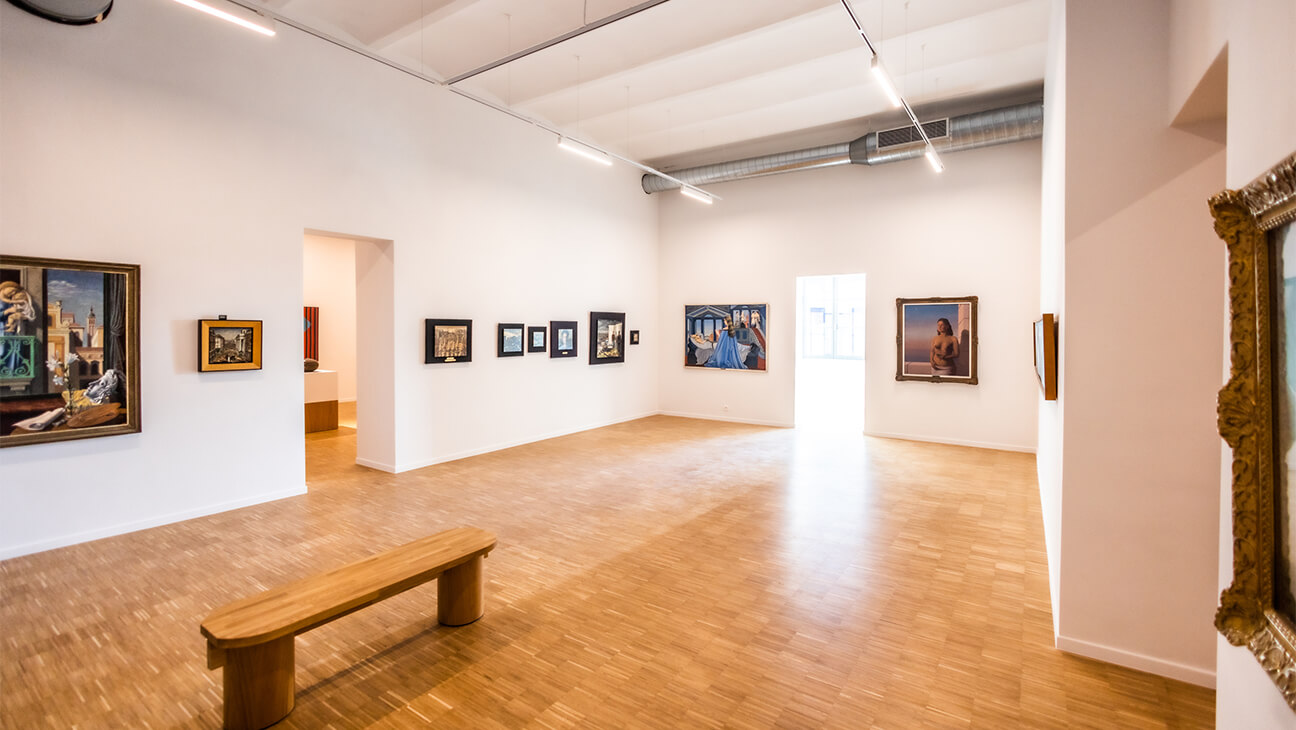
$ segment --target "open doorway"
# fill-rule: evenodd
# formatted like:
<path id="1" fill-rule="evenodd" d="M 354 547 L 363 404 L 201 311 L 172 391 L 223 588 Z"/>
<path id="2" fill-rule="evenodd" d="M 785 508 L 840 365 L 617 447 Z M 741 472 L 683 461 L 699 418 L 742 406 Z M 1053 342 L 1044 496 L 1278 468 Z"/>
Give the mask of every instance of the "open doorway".
<path id="1" fill-rule="evenodd" d="M 307 434 L 322 434 L 335 431 L 340 435 L 353 435 L 357 428 L 357 296 L 356 273 L 357 242 L 347 238 L 306 233 L 303 242 L 303 355 L 305 362 L 305 425 Z"/>
<path id="2" fill-rule="evenodd" d="M 797 427 L 862 432 L 864 428 L 865 370 L 865 274 L 844 274 L 840 275 L 801 277 L 797 278 L 797 353 L 795 387 L 795 422 Z"/>

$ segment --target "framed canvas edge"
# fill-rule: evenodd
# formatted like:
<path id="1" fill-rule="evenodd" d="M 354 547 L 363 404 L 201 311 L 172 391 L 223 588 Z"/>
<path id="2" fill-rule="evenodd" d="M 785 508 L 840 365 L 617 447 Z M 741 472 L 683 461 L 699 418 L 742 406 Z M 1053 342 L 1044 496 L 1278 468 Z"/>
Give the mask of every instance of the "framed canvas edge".
<path id="1" fill-rule="evenodd" d="M 1233 579 L 1221 593 L 1214 624 L 1231 645 L 1248 647 L 1282 694 L 1289 708 L 1296 709 L 1296 625 L 1273 609 L 1277 472 L 1282 466 L 1275 422 L 1274 333 L 1272 279 L 1268 232 L 1296 219 L 1296 152 L 1239 190 L 1224 190 L 1208 200 L 1216 234 L 1226 243 L 1228 263 L 1230 378 L 1219 392 L 1217 413 L 1219 433 L 1231 449 Z"/>
<path id="2" fill-rule="evenodd" d="M 263 320 L 200 319 L 198 321 L 198 372 L 224 372 L 253 371 L 262 369 L 262 332 Z M 253 330 L 253 346 L 254 356 L 252 362 L 244 364 L 240 363 L 232 364 L 212 364 L 207 359 L 207 353 L 205 345 L 207 331 L 212 325 L 223 326 L 247 326 Z"/>
<path id="3" fill-rule="evenodd" d="M 598 365 L 620 363 L 625 362 L 626 336 L 625 324 L 626 320 L 626 314 L 622 312 L 590 311 L 589 338 L 589 349 L 588 356 L 590 365 Z M 619 348 L 620 356 L 616 357 L 602 358 L 597 357 L 596 351 L 597 331 L 597 322 L 600 319 L 618 320 L 622 326 L 621 342 Z"/>
<path id="4" fill-rule="evenodd" d="M 10 435 L 0 435 L 0 448 L 4 448 L 138 433 L 142 433 L 140 338 L 140 297 L 141 265 L 131 264 L 22 255 L 0 255 L 0 265 L 31 266 L 49 268 L 48 264 L 54 264 L 59 268 L 100 271 L 125 274 L 127 283 L 126 310 L 126 345 L 128 368 L 126 375 L 127 394 L 125 399 L 127 411 L 125 423 L 90 427 L 76 430 Z"/>
<path id="5" fill-rule="evenodd" d="M 956 383 L 972 385 L 978 385 L 979 342 L 978 337 L 978 296 L 967 296 L 963 297 L 942 297 L 896 298 L 897 312 L 897 325 L 896 338 L 897 354 L 896 381 L 918 381 L 938 383 Z M 972 356 L 969 363 L 969 375 L 965 377 L 932 375 L 910 375 L 904 373 L 903 335 L 904 329 L 904 306 L 908 304 L 959 303 L 970 302 L 970 319 L 971 323 L 969 338 L 972 344 Z"/>
<path id="6" fill-rule="evenodd" d="M 686 361 L 683 366 L 686 372 L 691 371 L 728 372 L 758 374 L 768 374 L 769 370 L 769 362 L 767 357 L 766 361 L 766 365 L 763 369 L 744 368 L 746 369 L 713 367 L 707 367 L 703 365 L 689 365 Z M 764 319 L 768 321 L 770 314 L 771 305 L 767 303 L 749 305 L 763 307 L 765 312 Z M 687 317 L 688 308 L 702 306 L 710 306 L 708 305 L 695 305 L 684 304 L 684 316 Z M 768 342 L 768 332 L 766 332 L 766 352 L 767 356 L 769 347 Z"/>
<path id="7" fill-rule="evenodd" d="M 1057 345 L 1056 338 L 1057 324 L 1055 316 L 1051 313 L 1043 313 L 1041 319 L 1034 321 L 1034 325 L 1039 325 L 1039 337 L 1043 340 L 1042 345 L 1044 356 L 1043 370 L 1044 374 L 1043 378 L 1039 378 L 1039 363 L 1036 361 L 1036 373 L 1045 401 L 1055 401 L 1057 397 Z M 1034 326 L 1032 330 L 1034 335 Z"/>
<path id="8" fill-rule="evenodd" d="M 564 359 L 577 357 L 578 352 L 579 322 L 575 320 L 550 320 L 548 336 L 549 355 L 551 359 Z M 555 336 L 558 329 L 564 328 L 568 324 L 573 331 L 572 346 L 569 351 L 559 349 L 557 345 L 558 338 Z"/>
<path id="9" fill-rule="evenodd" d="M 425 318 L 425 359 L 423 364 L 444 364 L 467 363 L 472 362 L 473 340 L 473 319 L 437 318 Z M 436 357 L 431 355 L 434 329 L 437 325 L 452 326 L 467 326 L 467 355 L 462 357 Z"/>
<path id="10" fill-rule="evenodd" d="M 521 323 L 497 323 L 497 357 L 503 358 L 508 357 L 520 357 L 525 355 L 527 351 L 527 347 L 525 342 L 523 347 L 517 352 L 505 352 L 503 335 L 506 329 L 521 329 L 524 342 L 528 335 L 527 327 Z"/>

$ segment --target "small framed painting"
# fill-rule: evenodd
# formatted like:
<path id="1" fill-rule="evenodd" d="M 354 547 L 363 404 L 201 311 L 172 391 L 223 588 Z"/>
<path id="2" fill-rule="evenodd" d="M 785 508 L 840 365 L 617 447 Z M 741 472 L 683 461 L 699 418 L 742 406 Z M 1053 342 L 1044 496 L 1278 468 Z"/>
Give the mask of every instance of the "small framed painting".
<path id="1" fill-rule="evenodd" d="M 897 381 L 912 380 L 977 384 L 977 296 L 967 297 L 897 298 Z"/>
<path id="2" fill-rule="evenodd" d="M 441 363 L 470 362 L 472 349 L 472 319 L 425 319 L 425 363 Z"/>
<path id="3" fill-rule="evenodd" d="M 1040 320 L 1034 321 L 1034 355 L 1036 371 L 1045 400 L 1057 400 L 1057 347 L 1056 338 L 1057 324 L 1053 314 L 1045 312 Z"/>
<path id="4" fill-rule="evenodd" d="M 549 334 L 550 342 L 550 358 L 570 358 L 576 356 L 577 321 L 551 321 Z"/>
<path id="5" fill-rule="evenodd" d="M 497 352 L 497 357 L 515 357 L 524 355 L 524 336 L 525 328 L 523 324 L 517 323 L 498 323 Z"/>
<path id="6" fill-rule="evenodd" d="M 544 326 L 531 326 L 527 328 L 527 352 L 532 353 L 544 353 L 547 349 L 547 335 L 548 329 Z"/>
<path id="7" fill-rule="evenodd" d="M 625 314 L 612 312 L 590 312 L 590 335 L 589 364 L 624 363 L 625 337 Z"/>
<path id="8" fill-rule="evenodd" d="M 636 345 L 640 344 L 640 330 L 631 330 L 629 334 L 629 345 Z"/>
<path id="9" fill-rule="evenodd" d="M 199 320 L 199 372 L 258 370 L 262 369 L 262 320 L 232 320 L 222 318 Z"/>
<path id="10" fill-rule="evenodd" d="M 136 265 L 0 255 L 0 447 L 129 434 L 141 431 L 140 320 L 140 267 Z M 82 478 L 93 483 L 93 475 Z"/>

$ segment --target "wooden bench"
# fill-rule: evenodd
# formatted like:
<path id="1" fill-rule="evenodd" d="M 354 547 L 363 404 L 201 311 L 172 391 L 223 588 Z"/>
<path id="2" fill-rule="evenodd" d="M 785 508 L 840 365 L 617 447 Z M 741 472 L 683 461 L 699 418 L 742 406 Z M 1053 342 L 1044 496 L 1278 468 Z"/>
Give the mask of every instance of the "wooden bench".
<path id="1" fill-rule="evenodd" d="M 208 641 L 208 669 L 224 668 L 224 723 L 227 728 L 265 728 L 290 713 L 294 702 L 294 636 L 438 577 L 438 623 L 456 627 L 473 622 L 483 615 L 482 560 L 496 546 L 496 536 L 478 528 L 464 527 L 441 532 L 319 575 L 292 582 L 229 604 L 214 611 L 201 623 L 201 631 Z"/>

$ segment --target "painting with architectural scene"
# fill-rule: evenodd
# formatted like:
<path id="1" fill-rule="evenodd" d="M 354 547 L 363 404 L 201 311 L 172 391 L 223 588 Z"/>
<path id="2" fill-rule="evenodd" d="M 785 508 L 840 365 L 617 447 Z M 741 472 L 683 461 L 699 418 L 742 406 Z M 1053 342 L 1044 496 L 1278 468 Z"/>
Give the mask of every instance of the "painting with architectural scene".
<path id="1" fill-rule="evenodd" d="M 977 384 L 977 296 L 897 299 L 897 369 L 896 380 L 922 380 L 934 382 L 959 382 L 969 384 Z"/>
<path id="2" fill-rule="evenodd" d="M 262 366 L 262 322 L 258 320 L 230 320 L 222 318 L 199 320 L 199 372 L 246 370 L 259 370 Z"/>
<path id="3" fill-rule="evenodd" d="M 692 367 L 763 372 L 767 367 L 767 350 L 768 304 L 730 304 L 726 305 L 686 305 L 684 313 L 685 328 L 684 349 L 684 363 L 686 367 Z"/>
<path id="4" fill-rule="evenodd" d="M 425 363 L 441 363 L 470 362 L 472 349 L 472 320 L 464 319 L 425 319 Z"/>
<path id="5" fill-rule="evenodd" d="M 0 447 L 137 432 L 140 428 L 138 368 L 138 266 L 38 258 L 0 256 L 0 379 Z"/>

